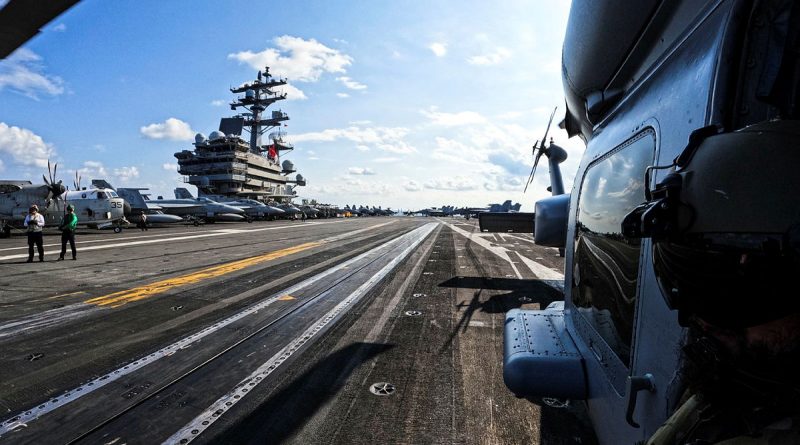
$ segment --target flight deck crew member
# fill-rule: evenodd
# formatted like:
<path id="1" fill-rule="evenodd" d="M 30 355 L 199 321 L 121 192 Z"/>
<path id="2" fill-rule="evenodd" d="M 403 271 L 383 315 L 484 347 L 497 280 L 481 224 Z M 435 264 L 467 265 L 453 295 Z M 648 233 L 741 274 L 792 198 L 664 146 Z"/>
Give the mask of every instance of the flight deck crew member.
<path id="1" fill-rule="evenodd" d="M 146 231 L 148 230 L 147 225 L 147 217 L 143 210 L 140 215 L 140 220 L 139 224 L 141 231 Z"/>
<path id="2" fill-rule="evenodd" d="M 306 221 L 306 215 L 305 211 L 302 211 L 301 214 L 301 221 L 304 222 Z"/>
<path id="3" fill-rule="evenodd" d="M 72 254 L 72 259 L 76 261 L 75 231 L 78 220 L 77 215 L 74 214 L 74 208 L 71 204 L 66 207 L 67 214 L 66 212 L 58 228 L 62 231 L 61 242 L 61 251 L 58 261 L 64 260 L 66 250 L 66 244 L 69 242 Z"/>
<path id="4" fill-rule="evenodd" d="M 38 211 L 38 207 L 34 204 L 29 208 L 29 212 L 24 221 L 24 225 L 27 229 L 28 245 L 29 256 L 27 262 L 30 263 L 33 261 L 34 253 L 34 243 L 37 247 L 40 262 L 44 261 L 44 255 L 42 231 L 45 224 L 44 218 Z"/>

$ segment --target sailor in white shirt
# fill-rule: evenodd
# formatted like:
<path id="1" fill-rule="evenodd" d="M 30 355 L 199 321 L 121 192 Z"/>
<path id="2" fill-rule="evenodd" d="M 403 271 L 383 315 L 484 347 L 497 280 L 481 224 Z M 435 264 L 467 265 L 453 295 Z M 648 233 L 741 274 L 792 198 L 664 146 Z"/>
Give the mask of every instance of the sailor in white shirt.
<path id="1" fill-rule="evenodd" d="M 33 261 L 34 253 L 34 244 L 36 245 L 38 252 L 40 262 L 44 262 L 44 254 L 42 230 L 45 224 L 44 216 L 38 212 L 38 208 L 35 204 L 30 207 L 29 212 L 24 221 L 24 225 L 27 229 L 29 256 L 27 262 L 30 263 Z"/>

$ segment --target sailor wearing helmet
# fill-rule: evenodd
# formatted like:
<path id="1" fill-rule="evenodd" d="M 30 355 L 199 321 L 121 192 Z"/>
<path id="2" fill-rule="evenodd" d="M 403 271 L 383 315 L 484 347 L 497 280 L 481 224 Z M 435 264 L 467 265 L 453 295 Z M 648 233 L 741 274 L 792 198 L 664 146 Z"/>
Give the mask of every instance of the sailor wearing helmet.
<path id="1" fill-rule="evenodd" d="M 66 212 L 58 228 L 62 231 L 61 242 L 61 250 L 59 258 L 59 261 L 64 260 L 67 242 L 69 242 L 72 254 L 72 259 L 76 261 L 75 231 L 78 219 L 74 212 L 74 208 L 71 204 L 66 207 Z"/>

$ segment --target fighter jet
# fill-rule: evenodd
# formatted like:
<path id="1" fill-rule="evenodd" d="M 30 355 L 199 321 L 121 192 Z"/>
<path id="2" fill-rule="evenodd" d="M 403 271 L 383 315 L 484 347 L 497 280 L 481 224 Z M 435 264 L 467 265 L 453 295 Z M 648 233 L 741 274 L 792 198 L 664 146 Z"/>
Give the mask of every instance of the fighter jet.
<path id="1" fill-rule="evenodd" d="M 159 206 L 164 213 L 174 215 L 186 217 L 200 221 L 212 222 L 223 221 L 241 221 L 245 220 L 245 211 L 240 208 L 220 203 L 204 197 L 190 199 L 158 199 L 149 203 Z"/>
<path id="2" fill-rule="evenodd" d="M 199 198 L 207 198 L 219 203 L 239 208 L 244 210 L 246 217 L 250 219 L 272 219 L 286 214 L 282 209 L 268 205 L 262 202 L 252 199 L 244 198 L 236 199 L 220 195 L 215 195 L 201 194 Z M 197 199 L 185 188 L 175 188 L 174 193 L 176 199 Z"/>

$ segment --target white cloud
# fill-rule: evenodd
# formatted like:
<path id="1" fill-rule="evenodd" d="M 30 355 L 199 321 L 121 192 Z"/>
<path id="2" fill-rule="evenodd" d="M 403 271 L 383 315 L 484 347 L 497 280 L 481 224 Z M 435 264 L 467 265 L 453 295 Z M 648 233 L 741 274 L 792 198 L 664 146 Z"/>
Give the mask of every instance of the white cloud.
<path id="1" fill-rule="evenodd" d="M 433 42 L 435 43 L 431 43 L 428 47 L 437 57 L 442 57 L 446 55 L 447 51 L 447 44 L 438 42 Z"/>
<path id="2" fill-rule="evenodd" d="M 486 66 L 495 65 L 500 63 L 507 59 L 511 56 L 511 51 L 506 48 L 502 47 L 498 47 L 492 52 L 476 56 L 470 57 L 467 60 L 467 62 L 473 65 Z"/>
<path id="3" fill-rule="evenodd" d="M 188 140 L 192 140 L 196 132 L 192 130 L 189 124 L 177 118 L 169 118 L 163 123 L 156 123 L 141 127 L 140 132 L 143 136 L 149 139 L 164 139 L 180 141 Z"/>
<path id="4" fill-rule="evenodd" d="M 4 164 L 2 160 L 0 158 L 0 172 L 3 172 L 4 170 Z"/>
<path id="5" fill-rule="evenodd" d="M 163 163 L 162 166 L 163 169 L 169 171 L 177 171 L 178 166 L 177 164 L 169 163 Z"/>
<path id="6" fill-rule="evenodd" d="M 370 150 L 369 146 L 361 144 L 360 144 L 355 147 L 360 151 L 368 151 Z"/>
<path id="7" fill-rule="evenodd" d="M 52 144 L 47 143 L 39 136 L 27 129 L 8 125 L 4 122 L 0 122 L 0 153 L 5 153 L 11 155 L 15 163 L 31 166 L 42 167 L 46 167 L 48 159 L 56 154 Z"/>
<path id="8" fill-rule="evenodd" d="M 335 79 L 340 82 L 349 89 L 354 90 L 362 90 L 367 89 L 367 85 L 361 83 L 353 80 L 350 77 L 342 76 Z"/>
<path id="9" fill-rule="evenodd" d="M 303 91 L 299 89 L 290 83 L 279 86 L 273 90 L 280 94 L 286 93 L 286 100 L 306 100 L 307 98 Z"/>
<path id="10" fill-rule="evenodd" d="M 291 141 L 296 143 L 305 142 L 331 142 L 342 139 L 351 141 L 361 145 L 370 146 L 384 151 L 402 154 L 406 154 L 418 151 L 403 139 L 409 132 L 408 128 L 398 127 L 373 127 L 363 128 L 355 126 L 342 129 L 328 129 L 318 132 L 312 132 L 290 136 Z"/>
<path id="11" fill-rule="evenodd" d="M 344 73 L 346 67 L 352 64 L 353 58 L 337 50 L 328 47 L 313 39 L 305 40 L 299 37 L 285 35 L 274 39 L 274 43 L 278 48 L 269 48 L 257 53 L 248 50 L 227 55 L 229 59 L 233 59 L 249 65 L 255 69 L 261 69 L 265 66 L 269 66 L 272 72 L 278 75 L 287 77 L 292 80 L 308 82 L 317 82 L 323 73 Z"/>
<path id="12" fill-rule="evenodd" d="M 393 163 L 401 160 L 401 158 L 397 157 L 378 157 L 380 158 L 376 158 L 372 159 L 372 162 L 379 163 Z"/>
<path id="13" fill-rule="evenodd" d="M 436 190 L 459 191 L 475 190 L 478 188 L 472 178 L 460 176 L 458 176 L 451 178 L 445 178 L 431 180 L 424 183 L 424 188 L 429 189 Z"/>
<path id="14" fill-rule="evenodd" d="M 375 175 L 375 173 L 372 169 L 368 168 L 356 167 L 350 167 L 347 172 L 351 175 Z"/>
<path id="15" fill-rule="evenodd" d="M 63 23 L 59 23 L 52 28 L 53 31 L 58 32 L 64 32 L 67 30 L 67 26 Z"/>
<path id="16" fill-rule="evenodd" d="M 124 166 L 125 167 L 115 168 L 113 171 L 114 175 L 120 180 L 120 182 L 126 183 L 135 178 L 139 178 L 139 172 L 137 167 L 133 166 L 128 167 Z"/>
<path id="17" fill-rule="evenodd" d="M 85 161 L 82 168 L 79 168 L 78 171 L 82 179 L 99 179 L 108 177 L 108 172 L 102 163 L 98 161 Z"/>
<path id="18" fill-rule="evenodd" d="M 403 184 L 403 188 L 407 191 L 413 192 L 422 190 L 422 185 L 415 181 L 411 180 L 409 180 Z"/>
<path id="19" fill-rule="evenodd" d="M 54 96 L 64 94 L 63 80 L 57 76 L 51 76 L 43 72 L 40 56 L 25 48 L 20 48 L 4 60 L 0 60 L 0 91 L 6 88 L 37 100 L 39 94 Z"/>
<path id="20" fill-rule="evenodd" d="M 336 93 L 337 97 L 344 98 L 349 98 L 350 96 L 349 94 L 345 93 Z"/>
<path id="21" fill-rule="evenodd" d="M 211 105 L 216 106 L 222 106 L 226 105 L 226 101 L 221 99 L 216 99 L 218 100 L 213 100 L 211 101 Z"/>
<path id="22" fill-rule="evenodd" d="M 509 112 L 502 113 L 496 116 L 497 119 L 502 120 L 513 120 L 519 118 L 523 116 L 523 112 L 519 111 L 507 111 Z"/>
<path id="23" fill-rule="evenodd" d="M 486 123 L 486 118 L 476 112 L 470 111 L 465 111 L 454 113 L 439 112 L 436 107 L 431 107 L 430 110 L 421 110 L 420 112 L 431 120 L 433 124 L 448 127 L 470 125 L 476 125 Z"/>
<path id="24" fill-rule="evenodd" d="M 434 159 L 455 163 L 469 164 L 478 163 L 483 164 L 485 161 L 485 150 L 480 150 L 474 147 L 468 146 L 458 141 L 441 137 L 435 137 L 436 147 L 430 155 Z"/>
<path id="25" fill-rule="evenodd" d="M 349 124 L 352 125 L 360 126 L 364 126 L 372 124 L 373 123 L 369 120 L 357 120 L 355 121 L 350 121 Z"/>
<path id="26" fill-rule="evenodd" d="M 347 176 L 333 178 L 332 184 L 315 185 L 309 186 L 308 189 L 311 193 L 324 195 L 320 199 L 327 199 L 332 198 L 339 201 L 343 195 L 352 197 L 357 196 L 393 196 L 400 191 L 394 184 L 388 184 L 370 179 L 369 180 Z"/>

